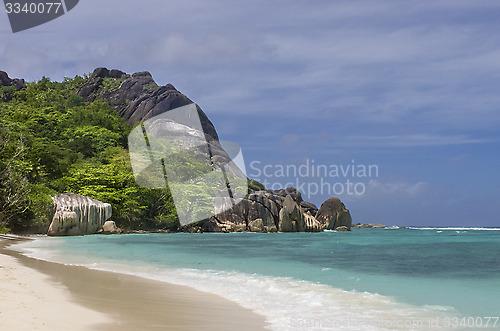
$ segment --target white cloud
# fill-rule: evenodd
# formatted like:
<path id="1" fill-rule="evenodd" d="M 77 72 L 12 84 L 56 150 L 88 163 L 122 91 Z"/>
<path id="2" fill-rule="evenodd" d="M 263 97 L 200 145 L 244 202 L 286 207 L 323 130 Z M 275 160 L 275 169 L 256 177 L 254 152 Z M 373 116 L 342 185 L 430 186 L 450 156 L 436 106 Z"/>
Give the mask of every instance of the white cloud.
<path id="1" fill-rule="evenodd" d="M 348 147 L 352 147 L 356 146 L 361 147 L 417 147 L 425 146 L 423 147 L 470 144 L 476 144 L 494 142 L 499 141 L 496 139 L 481 139 L 469 137 L 465 135 L 448 135 L 426 134 L 407 134 L 405 135 L 367 136 L 346 136 L 341 138 L 337 143 L 339 146 Z"/>
<path id="2" fill-rule="evenodd" d="M 401 195 L 411 198 L 415 198 L 423 195 L 427 192 L 429 188 L 429 184 L 424 182 L 410 183 L 402 181 L 392 181 L 370 180 L 366 186 L 366 192 L 364 197 L 371 197 L 386 198 L 390 196 L 399 197 L 400 199 Z"/>
<path id="3" fill-rule="evenodd" d="M 239 112 L 261 116 L 270 112 L 300 119 L 306 111 L 309 118 L 319 120 L 344 114 L 354 122 L 383 123 L 462 129 L 492 129 L 500 125 L 500 114 L 497 110 L 500 98 L 494 87 L 500 83 L 500 78 L 496 73 L 500 67 L 500 41 L 492 31 L 498 30 L 500 23 L 489 14 L 498 8 L 498 3 L 490 1 L 422 1 L 402 4 L 384 0 L 372 1 L 265 2 L 193 1 L 173 2 L 166 5 L 164 1 L 152 0 L 146 4 L 130 1 L 103 1 L 90 0 L 82 3 L 70 13 L 55 21 L 26 33 L 2 35 L 0 46 L 0 67 L 15 76 L 38 80 L 43 74 L 56 79 L 88 72 L 103 65 L 129 71 L 150 70 L 160 83 L 170 82 L 212 112 L 232 114 L 236 104 Z"/>

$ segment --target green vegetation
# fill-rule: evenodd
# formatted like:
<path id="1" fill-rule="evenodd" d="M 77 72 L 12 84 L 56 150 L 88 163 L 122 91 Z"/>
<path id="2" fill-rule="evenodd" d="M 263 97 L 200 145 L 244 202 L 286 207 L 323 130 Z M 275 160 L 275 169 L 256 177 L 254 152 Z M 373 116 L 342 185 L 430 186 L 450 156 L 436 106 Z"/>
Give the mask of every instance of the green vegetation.
<path id="1" fill-rule="evenodd" d="M 104 79 L 103 77 L 102 87 L 106 90 L 114 90 L 120 87 L 121 83 L 125 80 L 122 78 L 115 78 L 105 77 Z"/>
<path id="2" fill-rule="evenodd" d="M 51 221 L 53 210 L 52 195 L 69 192 L 84 195 L 111 204 L 113 209 L 112 219 L 120 227 L 130 230 L 151 230 L 162 229 L 176 231 L 180 226 L 177 213 L 185 219 L 200 220 L 213 212 L 213 197 L 224 191 L 229 179 L 233 189 L 237 188 L 239 196 L 247 194 L 247 179 L 233 178 L 232 174 L 213 171 L 213 166 L 203 156 L 203 151 L 196 148 L 180 151 L 176 150 L 179 144 L 152 137 L 150 143 L 163 147 L 152 155 L 150 149 L 139 150 L 136 156 L 144 160 L 145 169 L 134 179 L 128 148 L 128 137 L 132 130 L 111 106 L 101 101 L 86 102 L 74 92 L 87 81 L 85 77 L 76 76 L 72 79 L 67 78 L 62 82 L 52 82 L 45 77 L 37 82 L 28 83 L 26 89 L 18 91 L 13 87 L 0 87 L 0 233 L 13 232 L 45 233 Z M 149 163 L 152 157 L 158 160 L 168 154 L 168 165 L 164 169 L 171 180 L 166 185 L 162 169 Z M 118 88 L 121 83 L 120 79 L 105 78 L 101 87 L 108 90 Z M 248 180 L 248 187 L 255 190 L 265 189 L 263 185 L 253 180 Z M 169 188 L 176 191 L 177 210 Z M 146 188 L 138 185 L 136 179 L 145 186 L 166 188 Z M 147 89 L 157 88 L 157 84 L 150 84 Z M 143 139 L 143 132 L 139 131 L 139 138 Z"/>
<path id="3" fill-rule="evenodd" d="M 25 90 L 17 91 L 10 87 L 0 87 L 0 232 L 12 231 L 19 232 L 44 232 L 50 223 L 52 206 L 52 196 L 58 193 L 70 192 L 84 195 L 113 204 L 113 219 L 119 226 L 130 229 L 165 229 L 176 230 L 179 226 L 172 198 L 168 190 L 142 188 L 135 183 L 127 150 L 127 136 L 131 129 L 108 104 L 98 101 L 87 103 L 73 92 L 86 81 L 78 76 L 61 82 L 52 82 L 46 78 L 29 84 Z M 118 79 L 103 82 L 106 88 L 114 89 L 121 84 Z"/>
<path id="4" fill-rule="evenodd" d="M 12 86 L 1 86 L 0 89 L 0 101 L 8 102 L 9 101 L 12 99 L 16 91 L 16 88 Z"/>
<path id="5" fill-rule="evenodd" d="M 249 179 L 247 183 L 249 189 L 256 191 L 262 190 L 266 190 L 265 186 L 259 182 L 253 179 Z"/>
<path id="6" fill-rule="evenodd" d="M 154 90 L 158 88 L 159 86 L 155 83 L 154 82 L 149 84 L 148 85 L 143 87 L 143 90 L 146 91 Z"/>

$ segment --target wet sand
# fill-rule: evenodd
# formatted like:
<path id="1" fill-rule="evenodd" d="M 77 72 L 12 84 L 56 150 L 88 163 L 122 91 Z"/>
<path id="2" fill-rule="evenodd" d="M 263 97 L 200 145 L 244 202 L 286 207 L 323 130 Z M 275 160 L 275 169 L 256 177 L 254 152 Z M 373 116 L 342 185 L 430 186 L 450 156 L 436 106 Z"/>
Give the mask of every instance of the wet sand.
<path id="1" fill-rule="evenodd" d="M 83 267 L 71 266 L 42 261 L 26 257 L 17 252 L 4 248 L 15 242 L 0 239 L 0 321 L 0 330 L 103 330 L 107 331 L 116 330 L 250 330 L 263 330 L 266 325 L 265 318 L 232 302 L 212 294 L 202 292 L 186 287 L 129 275 L 87 269 Z"/>

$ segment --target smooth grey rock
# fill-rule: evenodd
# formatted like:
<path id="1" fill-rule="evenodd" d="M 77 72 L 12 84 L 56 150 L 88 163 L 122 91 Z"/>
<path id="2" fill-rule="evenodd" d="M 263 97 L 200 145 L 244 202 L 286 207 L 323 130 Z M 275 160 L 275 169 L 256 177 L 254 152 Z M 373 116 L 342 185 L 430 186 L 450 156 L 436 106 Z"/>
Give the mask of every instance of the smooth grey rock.
<path id="1" fill-rule="evenodd" d="M 303 229 L 298 231 L 313 232 L 319 232 L 323 230 L 323 226 L 320 222 L 316 220 L 316 218 L 309 213 L 303 213 L 303 226 L 301 223 L 300 228 Z"/>
<path id="2" fill-rule="evenodd" d="M 254 220 L 260 218 L 263 220 L 263 225 L 272 227 L 273 226 L 277 226 L 279 219 L 279 211 L 281 208 L 281 201 L 271 194 L 265 191 L 258 191 L 248 195 L 242 203 L 244 204 L 246 203 L 248 207 L 247 216 L 248 221 Z"/>
<path id="3" fill-rule="evenodd" d="M 289 187 L 285 189 L 273 190 L 266 190 L 270 193 L 275 196 L 279 196 L 284 198 L 288 195 L 292 197 L 292 198 L 297 204 L 301 204 L 303 201 L 300 191 L 299 191 L 294 187 Z"/>
<path id="4" fill-rule="evenodd" d="M 265 232 L 263 220 L 259 218 L 250 222 L 249 223 L 248 227 L 251 232 Z"/>
<path id="5" fill-rule="evenodd" d="M 109 71 L 109 75 L 107 75 L 111 78 L 120 78 L 125 75 L 127 74 L 121 71 L 116 69 L 111 69 L 113 70 Z"/>
<path id="6" fill-rule="evenodd" d="M 265 232 L 269 232 L 273 233 L 278 232 L 277 227 L 274 225 L 270 226 L 264 226 L 264 228 Z"/>
<path id="7" fill-rule="evenodd" d="M 316 205 L 310 202 L 304 201 L 300 202 L 300 204 L 301 207 L 304 212 L 305 213 L 309 212 L 310 214 L 314 216 L 317 213 L 318 209 Z"/>
<path id="8" fill-rule="evenodd" d="M 88 197 L 70 193 L 59 194 L 53 197 L 54 206 L 55 212 L 47 234 L 51 236 L 78 235 L 94 234 L 103 227 L 104 223 L 111 217 L 112 213 L 111 205 Z"/>
<path id="9" fill-rule="evenodd" d="M 269 232 L 276 231 L 278 220 L 278 215 L 280 208 L 272 195 L 265 191 L 258 191 L 248 195 L 238 203 L 231 199 L 227 198 L 220 199 L 220 203 L 215 204 L 221 207 L 215 209 L 216 215 L 212 219 L 217 221 L 219 225 L 224 227 L 229 231 L 244 231 L 248 230 L 248 225 L 254 220 L 261 219 L 265 230 Z M 233 206 L 230 205 L 232 202 Z"/>
<path id="10" fill-rule="evenodd" d="M 221 202 L 220 212 L 216 211 L 216 215 L 209 220 L 215 222 L 222 228 L 224 232 L 237 231 L 255 231 L 250 228 L 255 225 L 254 221 L 262 220 L 263 232 L 292 231 L 298 231 L 315 232 L 322 231 L 326 226 L 317 221 L 310 211 L 304 212 L 303 208 L 298 204 L 296 200 L 301 201 L 301 205 L 305 203 L 301 198 L 300 192 L 293 188 L 279 190 L 269 190 L 251 191 L 243 200 L 232 207 L 227 204 L 232 202 L 227 198 Z M 205 231 L 217 231 L 216 227 L 208 226 L 202 229 Z M 288 196 L 288 204 L 286 209 L 282 212 L 285 202 Z M 306 208 L 311 205 L 315 207 L 313 203 L 306 203 Z M 294 195 L 288 195 L 282 196 L 288 191 Z M 285 216 L 284 223 L 280 224 L 280 220 Z M 289 205 L 293 206 L 291 210 L 288 209 Z"/>
<path id="11" fill-rule="evenodd" d="M 100 68 L 96 68 L 93 72 L 90 77 L 91 79 L 93 78 L 100 77 L 102 78 L 109 77 L 109 71 L 107 68 L 101 67 Z"/>
<path id="12" fill-rule="evenodd" d="M 287 195 L 284 200 L 283 207 L 279 213 L 279 224 L 278 229 L 282 232 L 289 232 L 304 231 L 303 214 L 300 208 L 290 195 Z"/>
<path id="13" fill-rule="evenodd" d="M 103 225 L 101 231 L 98 233 L 107 234 L 118 234 L 122 233 L 122 230 L 118 227 L 114 221 L 106 221 Z"/>
<path id="14" fill-rule="evenodd" d="M 334 196 L 327 199 L 321 206 L 316 215 L 316 219 L 327 229 L 335 229 L 341 226 L 345 226 L 350 229 L 352 225 L 352 219 L 349 211 L 341 201 L 338 197 Z"/>
<path id="15" fill-rule="evenodd" d="M 202 230 L 205 232 L 222 232 L 222 229 L 220 225 L 214 220 L 209 220 L 205 222 L 204 222 L 202 226 Z"/>

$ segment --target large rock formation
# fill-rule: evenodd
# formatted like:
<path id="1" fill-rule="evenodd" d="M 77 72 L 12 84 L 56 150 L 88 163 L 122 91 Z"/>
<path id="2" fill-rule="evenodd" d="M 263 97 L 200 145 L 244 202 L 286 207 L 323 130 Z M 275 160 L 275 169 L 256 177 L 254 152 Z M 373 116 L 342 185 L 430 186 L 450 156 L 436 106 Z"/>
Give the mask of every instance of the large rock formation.
<path id="1" fill-rule="evenodd" d="M 303 209 L 292 197 L 291 195 L 286 196 L 284 201 L 283 206 L 279 213 L 279 230 L 282 232 L 317 232 L 323 230 L 321 225 L 309 212 L 305 213 Z"/>
<path id="2" fill-rule="evenodd" d="M 129 124 L 134 125 L 142 121 L 148 134 L 155 137 L 167 136 L 182 145 L 183 143 L 206 147 L 193 149 L 186 145 L 180 149 L 189 150 L 198 161 L 209 160 L 214 168 L 222 169 L 230 165 L 228 171 L 238 178 L 247 178 L 232 162 L 229 156 L 219 143 L 217 133 L 214 126 L 203 111 L 197 105 L 195 111 L 199 116 L 201 124 L 201 134 L 181 121 L 176 122 L 167 116 L 161 115 L 194 103 L 190 99 L 175 89 L 173 85 L 158 86 L 149 72 L 141 72 L 130 75 L 118 70 L 110 70 L 106 68 L 96 68 L 84 85 L 76 92 L 87 101 L 99 99 L 113 106 Z M 215 215 L 195 225 L 183 226 L 184 231 L 196 232 L 201 231 L 214 232 L 255 231 L 261 232 L 288 231 L 319 231 L 325 228 L 334 228 L 347 224 L 347 217 L 339 214 L 340 221 L 330 222 L 330 216 L 325 214 L 326 208 L 320 213 L 315 205 L 302 199 L 301 193 L 293 187 L 279 190 L 255 190 L 255 187 L 251 187 L 247 196 L 238 202 L 232 197 L 220 197 L 215 204 Z M 145 168 L 145 180 L 159 181 L 149 175 L 150 171 Z M 317 215 L 322 217 L 321 222 L 316 219 Z M 138 137 L 141 138 L 143 133 L 138 131 Z M 208 144 L 201 144 L 205 139 Z M 144 182 L 147 187 L 152 184 Z M 155 122 L 149 122 L 154 117 Z M 173 138 L 172 132 L 177 132 Z"/>
<path id="3" fill-rule="evenodd" d="M 118 70 L 109 70 L 106 68 L 96 68 L 84 85 L 78 89 L 77 94 L 87 101 L 91 101 L 99 99 L 108 103 L 116 109 L 122 118 L 124 118 L 129 124 L 134 125 L 144 120 L 149 119 L 163 113 L 173 109 L 188 105 L 194 103 L 190 99 L 178 91 L 171 83 L 164 86 L 158 86 L 149 72 L 140 72 L 130 75 Z M 197 105 L 197 109 L 204 132 L 207 136 L 207 140 L 219 140 L 215 128 L 204 112 Z"/>
<path id="4" fill-rule="evenodd" d="M 218 226 L 219 230 L 223 232 L 244 231 L 251 230 L 249 226 L 250 224 L 254 227 L 262 222 L 263 232 L 276 232 L 278 228 L 279 216 L 279 211 L 281 210 L 284 197 L 274 195 L 268 191 L 256 191 L 249 194 L 243 199 L 232 207 L 225 206 L 220 213 L 216 211 L 216 215 L 210 218 L 210 221 Z M 226 197 L 225 200 L 231 200 Z M 255 223 L 258 219 L 259 223 Z"/>
<path id="5" fill-rule="evenodd" d="M 113 106 L 121 117 L 133 126 L 139 123 L 128 136 L 128 144 L 135 180 L 140 186 L 152 188 L 169 188 L 176 205 L 180 224 L 185 225 L 214 215 L 213 209 L 207 207 L 214 204 L 212 196 L 220 195 L 238 199 L 243 197 L 247 192 L 247 178 L 233 160 L 239 153 L 239 146 L 235 148 L 236 152 L 228 154 L 227 145 L 221 146 L 215 128 L 203 111 L 187 97 L 175 89 L 174 85 L 158 86 L 149 72 L 141 72 L 130 75 L 118 70 L 109 70 L 105 68 L 97 68 L 76 92 L 86 101 L 101 100 Z M 203 186 L 204 194 L 198 194 L 194 191 L 189 191 L 187 183 L 198 180 L 199 187 Z M 183 203 L 188 200 L 197 201 L 198 206 L 206 206 L 206 208 L 191 208 L 191 203 Z M 217 228 L 207 224 L 205 228 L 216 231 Z M 163 160 L 176 160 L 167 163 Z M 193 165 L 184 167 L 179 164 Z M 232 230 L 238 230 L 235 225 Z M 229 205 L 224 201 L 222 205 Z"/>
<path id="6" fill-rule="evenodd" d="M 299 191 L 292 187 L 280 190 L 265 190 L 253 191 L 247 195 L 244 199 L 233 207 L 216 214 L 200 226 L 199 230 L 209 232 L 229 232 L 240 231 L 263 232 L 313 232 L 322 231 L 325 227 L 312 215 L 310 211 L 317 207 L 311 203 L 306 203 L 306 208 L 302 207 L 304 202 Z M 192 226 L 183 229 L 186 231 L 193 232 Z"/>
<path id="7" fill-rule="evenodd" d="M 338 197 L 330 197 L 322 204 L 319 210 L 316 215 L 316 219 L 321 223 L 324 228 L 334 230 L 339 227 L 345 226 L 350 230 L 352 223 L 352 219 L 349 211 L 341 201 Z"/>
<path id="8" fill-rule="evenodd" d="M 55 212 L 47 234 L 51 236 L 78 235 L 93 234 L 102 228 L 107 219 L 111 218 L 112 212 L 111 204 L 101 202 L 92 198 L 71 193 L 59 194 L 53 197 Z"/>

